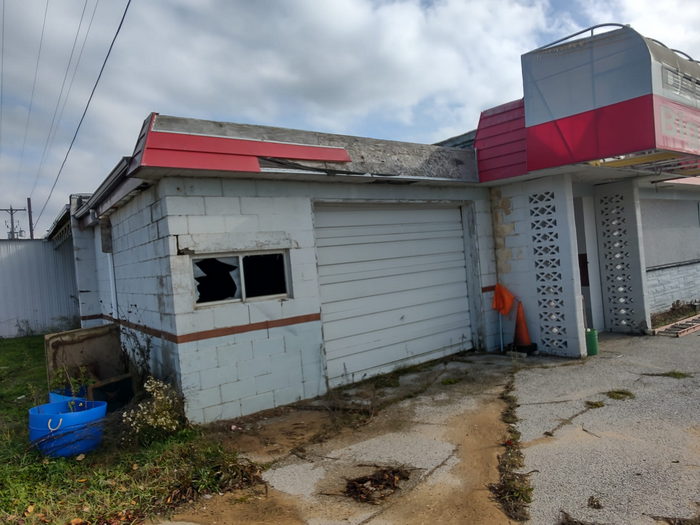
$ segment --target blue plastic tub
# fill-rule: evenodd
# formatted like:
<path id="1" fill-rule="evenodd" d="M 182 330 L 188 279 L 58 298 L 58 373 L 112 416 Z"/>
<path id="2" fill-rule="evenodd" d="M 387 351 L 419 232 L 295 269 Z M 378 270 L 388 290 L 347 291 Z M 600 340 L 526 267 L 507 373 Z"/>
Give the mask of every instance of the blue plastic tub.
<path id="1" fill-rule="evenodd" d="M 71 401 L 76 399 L 85 400 L 87 393 L 87 387 L 83 385 L 77 390 L 75 397 L 69 388 L 61 390 L 57 390 L 49 392 L 49 403 L 59 402 L 64 401 Z"/>
<path id="2" fill-rule="evenodd" d="M 40 405 L 29 409 L 29 439 L 43 454 L 53 457 L 73 456 L 93 450 L 100 445 L 103 431 L 101 421 L 106 413 L 106 401 L 87 401 L 77 398 L 70 401 L 57 402 Z"/>

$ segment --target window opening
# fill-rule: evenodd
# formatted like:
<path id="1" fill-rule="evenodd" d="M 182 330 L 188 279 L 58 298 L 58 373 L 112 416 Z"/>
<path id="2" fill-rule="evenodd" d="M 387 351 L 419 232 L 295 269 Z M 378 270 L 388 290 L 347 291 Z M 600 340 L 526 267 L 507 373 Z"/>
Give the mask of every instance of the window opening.
<path id="1" fill-rule="evenodd" d="M 196 304 L 227 300 L 238 299 L 242 300 L 261 297 L 284 295 L 288 294 L 285 258 L 284 253 L 273 253 L 269 254 L 255 254 L 224 257 L 199 259 L 193 261 L 193 270 L 197 293 Z"/>
<path id="2" fill-rule="evenodd" d="M 250 255 L 243 257 L 243 271 L 246 295 L 247 298 L 283 294 L 287 294 L 285 274 L 284 256 L 280 253 L 275 254 L 255 255 Z"/>
<path id="3" fill-rule="evenodd" d="M 240 275 L 239 268 L 240 266 L 238 257 L 227 257 L 225 258 L 209 258 L 198 260 L 194 262 L 198 296 L 197 303 L 209 302 L 230 299 L 241 299 Z"/>

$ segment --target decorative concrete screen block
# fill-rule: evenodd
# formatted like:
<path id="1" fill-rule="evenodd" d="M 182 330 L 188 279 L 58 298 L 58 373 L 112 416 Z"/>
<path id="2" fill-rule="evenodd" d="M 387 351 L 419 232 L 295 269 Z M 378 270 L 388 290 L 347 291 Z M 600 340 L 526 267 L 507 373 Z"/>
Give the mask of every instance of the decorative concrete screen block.
<path id="1" fill-rule="evenodd" d="M 635 332 L 646 330 L 650 324 L 646 298 L 646 286 L 644 257 L 641 239 L 641 222 L 637 189 L 632 181 L 596 187 L 596 214 L 599 234 L 598 238 L 603 290 L 606 326 L 613 331 Z"/>
<path id="2" fill-rule="evenodd" d="M 564 292 L 562 284 L 562 274 L 558 227 L 556 213 L 555 194 L 551 190 L 539 193 L 531 193 L 528 197 L 530 224 L 532 235 L 532 249 L 535 274 L 540 330 L 540 344 L 546 349 L 553 351 L 565 350 L 568 346 L 566 321 Z"/>

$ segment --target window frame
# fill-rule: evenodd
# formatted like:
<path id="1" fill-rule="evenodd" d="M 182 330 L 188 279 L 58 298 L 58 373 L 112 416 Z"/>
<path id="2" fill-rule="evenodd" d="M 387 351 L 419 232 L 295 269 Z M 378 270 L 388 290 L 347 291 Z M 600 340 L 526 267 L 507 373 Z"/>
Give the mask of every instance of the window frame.
<path id="1" fill-rule="evenodd" d="M 242 304 L 267 300 L 286 300 L 292 298 L 292 288 L 289 250 L 285 249 L 278 250 L 265 250 L 221 252 L 191 255 L 190 259 L 191 279 L 193 294 L 193 302 L 195 309 L 232 303 L 240 303 Z M 196 261 L 204 259 L 219 259 L 231 258 L 235 257 L 238 258 L 238 269 L 240 277 L 241 298 L 229 298 L 215 301 L 201 302 L 197 301 L 198 294 L 194 271 Z M 247 297 L 245 283 L 245 274 L 243 266 L 243 259 L 248 256 L 254 256 L 257 255 L 282 255 L 285 287 L 286 293 L 251 297 Z"/>

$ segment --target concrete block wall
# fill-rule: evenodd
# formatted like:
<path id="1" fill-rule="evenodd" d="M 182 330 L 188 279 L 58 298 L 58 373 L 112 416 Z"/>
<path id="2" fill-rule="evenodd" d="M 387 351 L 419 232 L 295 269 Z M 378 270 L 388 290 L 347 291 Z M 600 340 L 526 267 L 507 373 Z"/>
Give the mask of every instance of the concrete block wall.
<path id="1" fill-rule="evenodd" d="M 102 251 L 102 243 L 100 226 L 95 226 L 93 231 L 95 262 L 97 285 L 97 298 L 101 313 L 114 318 L 118 317 L 116 301 L 116 294 L 112 261 L 110 253 L 106 253 Z"/>
<path id="2" fill-rule="evenodd" d="M 491 288 L 497 283 L 498 277 L 496 266 L 495 245 L 493 231 L 491 204 L 488 194 L 474 199 L 474 207 L 476 218 L 476 239 L 479 256 L 482 316 L 485 350 L 490 351 L 499 350 L 500 340 L 498 318 L 498 313 L 492 309 L 493 292 Z"/>
<path id="3" fill-rule="evenodd" d="M 477 211 L 477 229 L 491 233 L 487 194 L 485 189 L 387 186 L 350 184 L 298 183 L 287 181 L 265 181 L 175 177 L 162 179 L 157 186 L 157 195 L 164 218 L 158 222 L 159 234 L 168 237 L 172 249 L 169 263 L 176 337 L 188 340 L 177 345 L 182 389 L 185 394 L 187 415 L 194 421 L 202 422 L 243 415 L 321 394 L 326 389 L 320 317 L 320 302 L 313 225 L 313 202 L 346 202 L 469 201 L 478 196 L 484 201 Z M 192 258 L 204 255 L 222 256 L 269 250 L 288 253 L 291 297 L 283 299 L 232 301 L 209 305 L 196 305 L 196 284 L 193 277 Z M 488 258 L 488 239 L 481 259 L 490 274 L 481 280 L 492 285 L 494 262 Z M 261 323 L 274 324 L 260 330 Z M 303 316 L 316 316 L 307 322 Z M 490 337 L 495 332 L 491 322 Z"/>
<path id="4" fill-rule="evenodd" d="M 99 289 L 97 277 L 94 228 L 81 229 L 77 220 L 73 215 L 79 205 L 76 196 L 71 196 L 71 232 L 73 240 L 73 252 L 79 308 L 79 314 L 81 318 L 81 327 L 86 328 L 103 325 L 103 320 L 94 317 L 102 314 L 99 299 Z"/>
<path id="5" fill-rule="evenodd" d="M 613 331 L 635 333 L 645 332 L 650 326 L 650 314 L 646 290 L 647 280 L 639 195 L 638 187 L 635 181 L 624 181 L 615 183 L 595 185 L 595 202 L 603 301 L 606 329 Z"/>
<path id="6" fill-rule="evenodd" d="M 497 273 L 500 281 L 523 303 L 530 337 L 542 353 L 579 357 L 586 354 L 583 312 L 577 256 L 572 188 L 570 179 L 566 174 L 541 180 L 515 183 L 491 189 L 491 201 Z M 513 340 L 515 313 L 515 307 L 509 316 L 503 320 L 504 342 L 509 343 Z"/>
<path id="7" fill-rule="evenodd" d="M 116 289 L 114 296 L 116 317 L 122 324 L 122 343 L 130 352 L 147 351 L 152 373 L 158 377 L 173 380 L 179 376 L 179 365 L 175 345 L 160 333 L 172 334 L 175 330 L 173 303 L 173 293 L 171 283 L 170 254 L 175 250 L 174 239 L 163 233 L 164 216 L 160 200 L 154 188 L 149 188 L 116 210 L 110 217 L 112 228 L 112 254 L 100 259 L 101 264 L 107 266 L 113 259 L 113 272 Z M 109 273 L 109 268 L 101 268 L 100 272 Z"/>
<path id="8" fill-rule="evenodd" d="M 254 181 L 239 180 L 170 178 L 160 181 L 158 191 L 167 219 L 160 229 L 173 239 L 176 246 L 170 257 L 175 334 L 194 340 L 178 345 L 182 390 L 185 395 L 187 416 L 193 421 L 204 422 L 244 415 L 325 393 L 322 352 L 322 341 L 311 200 L 309 196 L 259 196 Z M 288 255 L 290 297 L 197 305 L 196 283 L 193 276 L 193 257 L 205 255 L 222 256 L 264 251 L 282 251 Z M 275 327 L 259 328 L 269 322 L 275 323 Z"/>
<path id="9" fill-rule="evenodd" d="M 321 331 L 319 321 L 202 340 L 179 345 L 180 363 L 182 371 L 181 384 L 186 400 L 186 414 L 190 420 L 204 423 L 222 419 L 228 419 L 314 397 L 324 393 L 326 388 L 323 370 Z"/>
<path id="10" fill-rule="evenodd" d="M 689 302 L 694 301 L 700 301 L 700 263 L 695 263 L 664 268 L 654 269 L 646 271 L 647 294 L 650 313 L 656 313 L 669 309 L 675 301 Z"/>

